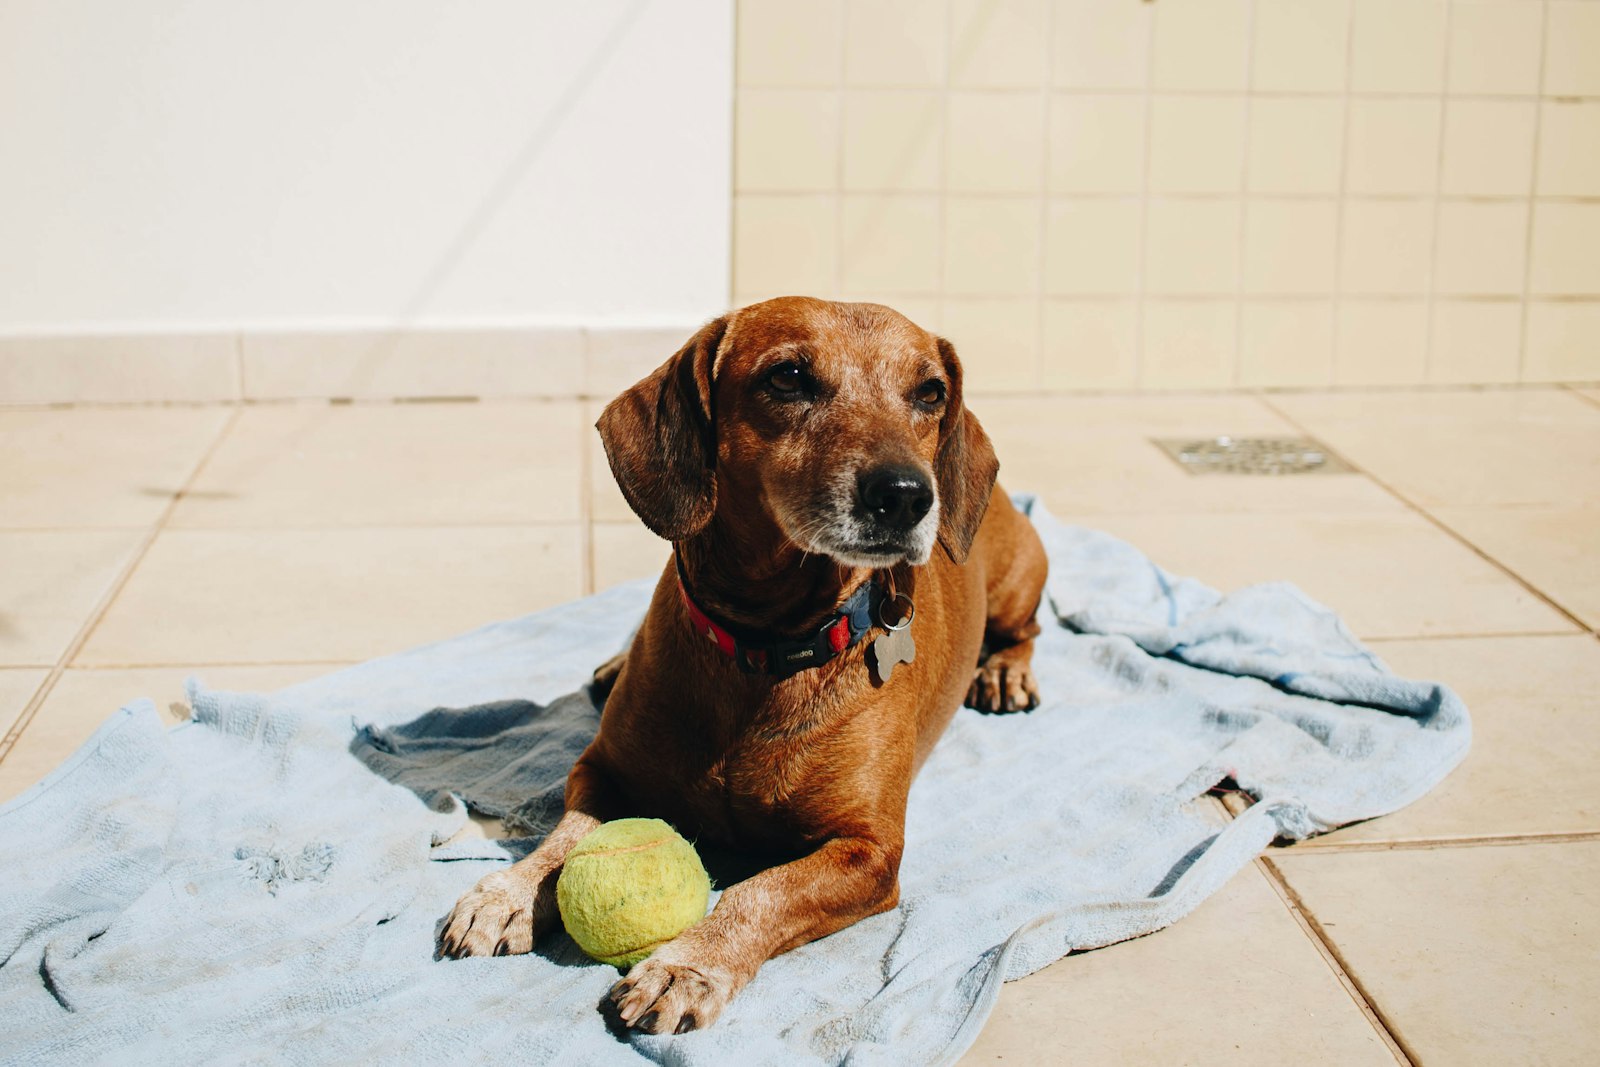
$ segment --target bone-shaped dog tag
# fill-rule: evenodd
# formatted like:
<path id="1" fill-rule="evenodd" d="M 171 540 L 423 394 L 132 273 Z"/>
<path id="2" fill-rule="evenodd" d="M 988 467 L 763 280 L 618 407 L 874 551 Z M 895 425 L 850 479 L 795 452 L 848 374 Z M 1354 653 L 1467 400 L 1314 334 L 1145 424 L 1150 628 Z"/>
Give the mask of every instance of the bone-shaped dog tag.
<path id="1" fill-rule="evenodd" d="M 870 647 L 873 654 L 874 668 L 881 683 L 887 683 L 897 663 L 908 663 L 913 661 L 915 656 L 915 644 L 908 625 L 898 629 L 889 631 L 875 639 Z"/>

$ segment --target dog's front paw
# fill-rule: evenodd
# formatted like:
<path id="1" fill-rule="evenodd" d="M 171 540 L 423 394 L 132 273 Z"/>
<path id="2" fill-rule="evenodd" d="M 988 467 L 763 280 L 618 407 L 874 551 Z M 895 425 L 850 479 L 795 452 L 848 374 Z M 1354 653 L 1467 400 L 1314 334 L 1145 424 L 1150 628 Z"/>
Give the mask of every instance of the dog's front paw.
<path id="1" fill-rule="evenodd" d="M 1008 712 L 1033 709 L 1039 705 L 1039 688 L 1030 664 L 1027 660 L 1007 655 L 1010 650 L 1003 650 L 992 655 L 976 670 L 965 701 L 966 705 L 980 711 L 993 712 Z"/>
<path id="2" fill-rule="evenodd" d="M 731 976 L 716 969 L 686 962 L 671 962 L 670 944 L 630 969 L 626 976 L 612 987 L 606 999 L 623 1026 L 647 1033 L 678 1034 L 709 1026 L 720 1014 L 740 987 Z"/>
<path id="3" fill-rule="evenodd" d="M 536 872 L 525 872 L 513 869 L 488 874 L 459 900 L 445 920 L 439 941 L 440 956 L 455 957 L 526 954 L 531 950 L 538 935 L 552 924 L 553 901 L 545 901 L 547 879 Z"/>

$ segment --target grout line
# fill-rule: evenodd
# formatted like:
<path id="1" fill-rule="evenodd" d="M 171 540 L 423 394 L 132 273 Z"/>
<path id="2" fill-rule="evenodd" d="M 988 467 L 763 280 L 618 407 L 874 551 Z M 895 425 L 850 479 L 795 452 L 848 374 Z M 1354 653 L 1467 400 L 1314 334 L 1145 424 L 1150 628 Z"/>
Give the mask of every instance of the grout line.
<path id="1" fill-rule="evenodd" d="M 949 173 L 952 134 L 951 130 L 952 72 L 956 63 L 953 2 L 945 0 L 940 9 L 943 37 L 943 53 L 938 92 L 938 119 L 939 127 L 937 169 L 938 178 L 937 189 L 936 250 L 938 286 L 934 294 L 938 335 L 949 336 L 946 312 L 949 302 L 946 283 L 946 252 L 948 235 Z"/>
<path id="2" fill-rule="evenodd" d="M 613 396 L 588 393 L 558 398 L 505 397 L 476 400 L 469 398 L 395 398 L 369 402 L 335 398 L 317 398 L 310 403 L 360 406 L 364 404 L 455 403 L 539 402 L 570 402 L 576 400 L 609 401 Z M 1341 384 L 1347 388 L 1413 388 L 1439 386 L 1455 388 L 1528 386 L 1547 387 L 1588 384 L 1587 379 L 1562 379 L 1558 380 L 1461 382 L 1443 381 L 1403 381 Z M 951 303 L 987 301 L 1015 294 L 997 288 L 981 292 L 943 294 L 934 290 L 904 290 L 884 295 L 891 300 L 937 300 L 943 295 Z M 1231 292 L 1187 292 L 1180 290 L 1155 290 L 1147 294 L 1174 303 L 1227 303 L 1236 299 Z M 1052 294 L 1052 300 L 1081 303 L 1112 303 L 1131 300 L 1135 293 L 1108 289 Z M 1299 304 L 1333 299 L 1333 291 L 1252 293 L 1248 297 L 1254 301 Z M 1403 293 L 1364 292 L 1352 290 L 1342 294 L 1375 303 L 1422 305 L 1427 297 Z M 1453 294 L 1442 299 L 1445 304 L 1516 305 L 1518 297 L 1508 294 Z M 1320 390 L 1331 386 L 1327 383 L 1288 386 L 1220 386 L 1215 388 L 1233 391 L 1291 388 Z M 1535 297 L 1531 303 L 1600 304 L 1600 300 L 1588 296 L 1575 298 Z M 41 410 L 44 405 L 18 410 Z M 1331 202 L 1331 198 L 1319 197 L 1321 203 Z M 52 407 L 74 406 L 68 402 Z M 249 406 L 261 406 L 256 402 L 249 402 Z"/>
<path id="3" fill-rule="evenodd" d="M 1243 134 L 1241 140 L 1242 149 L 1238 167 L 1238 217 L 1236 229 L 1236 275 L 1233 295 L 1234 307 L 1234 334 L 1232 366 L 1228 378 L 1234 389 L 1241 386 L 1243 374 L 1246 278 L 1250 224 L 1252 211 L 1248 191 L 1248 175 L 1252 141 L 1254 79 L 1254 61 L 1256 57 L 1256 25 L 1260 0 L 1251 0 L 1248 8 L 1245 29 L 1245 86 L 1242 101 Z"/>
<path id="4" fill-rule="evenodd" d="M 1337 841 L 1329 833 L 1274 848 L 1276 854 L 1301 856 L 1310 855 L 1405 851 L 1437 851 L 1442 849 L 1578 843 L 1600 840 L 1600 829 L 1575 831 L 1535 831 L 1515 833 L 1406 838 L 1385 840 Z M 1217 801 L 1229 820 L 1238 818 L 1258 801 L 1245 790 L 1234 788 L 1224 792 L 1203 794 Z"/>
<path id="5" fill-rule="evenodd" d="M 739 35 L 740 5 L 736 2 L 732 10 L 729 47 L 731 51 L 729 98 L 726 115 L 729 152 L 726 163 L 727 229 L 723 246 L 726 282 L 723 298 L 728 309 L 733 310 L 738 279 L 737 240 L 741 192 L 738 181 L 738 123 L 742 104 L 741 95 L 743 91 L 739 75 L 738 41 Z M 583 330 L 583 371 L 587 375 L 591 368 L 592 330 L 585 326 Z"/>
<path id="6" fill-rule="evenodd" d="M 1420 506 L 1413 504 L 1380 480 L 1380 485 L 1392 492 L 1432 523 L 1508 576 L 1530 593 L 1565 618 L 1581 631 L 1595 634 L 1595 629 L 1534 585 L 1508 564 L 1504 563 L 1474 543 L 1464 535 Z M 1480 509 L 1502 511 L 1507 509 Z"/>
<path id="7" fill-rule="evenodd" d="M 1258 857 L 1255 864 L 1296 922 L 1321 955 L 1340 984 L 1365 1016 L 1398 1063 L 1410 1067 L 1420 1061 L 1414 1052 L 1406 1046 L 1393 1025 L 1355 975 L 1335 945 L 1274 864 L 1266 857 Z"/>
<path id="8" fill-rule="evenodd" d="M 1538 99 L 1549 99 L 1575 103 L 1600 102 L 1600 93 L 1553 93 L 1540 90 L 1526 92 L 1450 92 L 1452 99 L 1469 101 L 1522 102 Z M 1350 90 L 1350 97 L 1365 100 L 1429 101 L 1438 97 L 1440 90 Z M 1139 96 L 1143 89 L 1122 84 L 1075 84 L 1057 87 L 1065 95 L 1095 96 Z M 1293 100 L 1338 98 L 1342 92 L 1320 89 L 1274 89 L 1255 91 L 1258 98 Z M 762 91 L 781 91 L 799 93 L 824 93 L 832 91 L 832 83 L 803 84 L 744 82 L 737 87 Z M 1025 85 L 994 86 L 976 85 L 962 90 L 985 95 L 1020 97 L 1037 91 Z M 1180 88 L 1161 89 L 1165 93 L 1197 97 L 1219 98 L 1239 95 L 1237 89 Z M 926 90 L 929 85 L 919 82 L 877 82 L 858 87 L 875 91 L 896 92 Z"/>
<path id="9" fill-rule="evenodd" d="M 339 667 L 357 666 L 367 661 L 347 659 L 320 660 L 303 658 L 284 660 L 242 660 L 210 661 L 103 663 L 71 663 L 67 669 L 77 672 L 183 669 L 202 670 L 220 668 L 244 668 L 318 666 Z"/>
<path id="10" fill-rule="evenodd" d="M 175 510 L 240 418 L 242 407 L 235 404 L 231 415 L 219 428 L 213 440 L 204 450 L 180 489 L 176 492 L 90 611 L 87 619 L 58 658 L 8 731 L 0 739 L 0 763 L 4 760 L 51 693 L 68 666 L 85 645 L 99 623 L 146 556 Z"/>
<path id="11" fill-rule="evenodd" d="M 1340 107 L 1340 144 L 1339 148 L 1333 273 L 1329 364 L 1327 380 L 1330 385 L 1338 383 L 1341 369 L 1340 346 L 1345 298 L 1343 275 L 1347 205 L 1349 200 L 1348 177 L 1352 118 L 1351 87 L 1356 31 L 1355 20 L 1356 4 L 1349 6 L 1345 27 L 1346 41 L 1342 87 L 1339 95 Z"/>
<path id="12" fill-rule="evenodd" d="M 1499 631 L 1479 633 L 1457 633 L 1404 636 L 1365 636 L 1358 638 L 1364 643 L 1376 643 L 1410 641 L 1474 640 L 1481 639 L 1546 638 L 1584 636 L 1568 630 L 1542 630 L 1540 631 Z"/>
<path id="13" fill-rule="evenodd" d="M 580 515 L 566 519 L 533 519 L 514 521 L 443 522 L 409 521 L 312 524 L 265 524 L 255 523 L 232 525 L 201 522 L 187 523 L 167 528 L 175 531 L 194 532 L 252 534 L 366 532 L 376 531 L 534 529 L 541 531 L 582 524 Z M 87 527 L 71 527 L 15 528 L 37 532 L 41 530 L 105 530 L 126 529 L 126 527 Z"/>
<path id="14" fill-rule="evenodd" d="M 1563 390 L 1570 393 L 1583 402 L 1594 406 L 1600 409 L 1600 397 L 1584 391 L 1580 388 L 1568 383 L 1561 386 Z"/>
<path id="15" fill-rule="evenodd" d="M 1522 193 L 1460 193 L 1374 192 L 1347 192 L 1345 198 L 1353 202 L 1374 203 L 1431 203 L 1436 199 L 1451 203 L 1524 203 L 1529 197 Z M 753 188 L 740 191 L 742 199 L 821 199 L 835 195 L 831 190 L 818 188 L 804 189 Z M 1113 190 L 1078 190 L 1048 193 L 1050 199 L 1062 201 L 1102 201 L 1110 199 L 1134 199 L 1138 192 Z M 1330 199 L 1334 194 L 1316 191 L 1262 190 L 1247 193 L 1253 200 L 1286 202 Z M 1162 190 L 1152 194 L 1155 198 L 1178 201 L 1213 201 L 1237 199 L 1240 193 L 1197 190 Z M 1031 200 L 1037 195 L 1034 191 L 1009 189 L 971 189 L 959 191 L 961 196 L 984 200 Z M 914 198 L 932 196 L 932 190 L 889 186 L 850 189 L 851 194 L 864 196 Z M 1534 198 L 1541 202 L 1578 205 L 1600 205 L 1600 195 L 1542 194 Z M 1171 92 L 1151 94 L 1163 98 L 1185 98 L 1188 94 Z M 1574 299 L 1596 299 L 1595 293 L 1574 294 Z M 1563 299 L 1563 294 L 1540 294 L 1539 299 Z M 915 92 L 924 94 L 940 90 L 926 87 Z M 1236 100 L 1244 94 L 1235 92 L 1227 95 Z M 876 93 L 876 89 L 859 89 L 855 92 Z M 1258 94 L 1252 94 L 1255 100 L 1264 99 Z M 912 93 L 909 89 L 890 91 Z M 961 89 L 962 94 L 976 91 Z"/>
<path id="16" fill-rule="evenodd" d="M 1509 567 L 1478 546 L 1407 496 L 1386 480 L 1380 477 L 1341 450 L 1340 454 L 1356 472 L 1368 478 L 1412 511 L 1487 562 L 1555 611 L 1583 632 L 1594 632 L 1591 627 Z M 1318 436 L 1296 418 L 1272 403 L 1270 398 L 1263 396 L 1259 400 L 1303 433 L 1314 437 Z"/>
<path id="17" fill-rule="evenodd" d="M 1026 397 L 1030 399 L 1104 397 L 1156 399 L 1187 395 L 1246 396 L 1371 393 L 1376 394 L 1422 393 L 1427 394 L 1459 393 L 1563 391 L 1581 388 L 1600 389 L 1600 382 L 1591 378 L 1554 381 L 1336 383 L 1329 385 L 1282 385 L 1236 388 L 1223 386 L 1178 388 L 1153 386 L 1113 388 L 974 389 L 972 397 Z M 329 397 L 305 397 L 198 402 L 146 401 L 111 402 L 97 401 L 67 401 L 33 404 L 0 402 L 0 414 L 162 408 L 239 408 L 249 409 L 330 406 Z M 483 398 L 476 402 L 492 405 L 554 405 L 586 402 L 608 403 L 615 396 L 583 393 L 558 396 L 530 396 L 512 395 Z M 1056 300 L 1080 303 L 1125 303 L 1135 301 L 1135 294 L 1082 294 L 1057 295 Z M 1173 302 L 1220 303 L 1232 299 L 1229 295 L 1203 294 L 1150 294 Z M 937 292 L 907 291 L 894 297 L 936 300 L 992 299 L 985 296 L 951 296 Z M 1254 300 L 1295 302 L 1327 298 L 1329 294 L 1259 294 Z M 1515 303 L 1516 296 L 1465 296 L 1447 298 L 1453 303 Z M 1360 294 L 1362 299 L 1388 303 L 1421 303 L 1418 297 L 1402 294 Z M 395 405 L 395 397 L 330 402 L 337 407 L 366 407 Z M 1533 297 L 1531 303 L 1600 303 L 1600 296 L 1560 297 Z M 467 403 L 471 401 L 453 398 L 443 403 Z"/>
<path id="18" fill-rule="evenodd" d="M 838 0 L 834 11 L 840 26 L 839 48 L 835 73 L 836 78 L 834 107 L 835 129 L 834 145 L 835 155 L 832 196 L 833 202 L 834 253 L 833 300 L 841 299 L 844 292 L 843 279 L 845 268 L 846 239 L 845 234 L 845 183 L 844 178 L 846 142 L 847 41 L 845 0 Z"/>
<path id="19" fill-rule="evenodd" d="M 1427 288 L 1425 296 L 1422 378 L 1426 381 L 1433 380 L 1436 306 L 1439 295 L 1439 259 L 1443 180 L 1450 100 L 1449 81 L 1451 66 L 1451 39 L 1453 4 L 1445 4 L 1441 38 L 1442 56 L 1440 92 L 1438 103 L 1439 125 L 1435 156 L 1435 174 L 1431 199 L 1431 222 Z"/>
<path id="20" fill-rule="evenodd" d="M 1344 842 L 1328 841 L 1324 843 L 1293 846 L 1280 852 L 1299 856 L 1314 855 L 1402 851 L 1430 851 L 1443 849 L 1581 843 L 1600 840 L 1600 830 L 1588 831 L 1560 831 L 1475 835 L 1448 837 Z M 1322 842 L 1326 838 L 1313 839 Z"/>
<path id="21" fill-rule="evenodd" d="M 594 541 L 594 516 L 592 482 L 593 468 L 589 436 L 588 408 L 586 404 L 585 417 L 579 419 L 577 450 L 579 463 L 579 510 L 581 545 L 581 577 L 580 586 L 585 596 L 595 592 L 596 576 Z"/>
<path id="22" fill-rule="evenodd" d="M 1150 183 L 1153 113 L 1155 96 L 1153 72 L 1158 20 L 1161 11 L 1157 8 L 1149 11 L 1145 46 L 1145 66 L 1142 104 L 1143 108 L 1142 153 L 1139 184 L 1138 231 L 1139 248 L 1137 282 L 1134 296 L 1135 308 L 1134 363 L 1132 380 L 1135 386 L 1147 389 L 1152 386 L 1145 376 L 1148 296 L 1149 230 Z"/>
<path id="23" fill-rule="evenodd" d="M 1044 44 L 1045 52 L 1044 75 L 1040 91 L 1041 111 L 1039 182 L 1038 188 L 1036 277 L 1033 295 L 1035 302 L 1035 357 L 1032 372 L 1033 384 L 1036 389 L 1043 388 L 1046 367 L 1053 363 L 1052 355 L 1047 349 L 1047 295 L 1046 274 L 1048 266 L 1050 191 L 1050 170 L 1052 154 L 1052 119 L 1054 103 L 1053 89 L 1056 72 L 1056 50 L 1054 46 L 1058 5 L 1052 4 L 1046 8 Z"/>
<path id="24" fill-rule="evenodd" d="M 1524 264 L 1519 312 L 1519 330 L 1517 354 L 1517 381 L 1524 381 L 1526 372 L 1529 319 L 1529 302 L 1533 261 L 1533 237 L 1538 204 L 1539 157 L 1541 144 L 1543 119 L 1548 100 L 1542 96 L 1535 100 L 1533 139 L 1531 155 L 1524 242 Z M 1548 3 L 1540 3 L 1539 59 L 1538 74 L 1540 89 L 1544 86 L 1549 18 Z"/>

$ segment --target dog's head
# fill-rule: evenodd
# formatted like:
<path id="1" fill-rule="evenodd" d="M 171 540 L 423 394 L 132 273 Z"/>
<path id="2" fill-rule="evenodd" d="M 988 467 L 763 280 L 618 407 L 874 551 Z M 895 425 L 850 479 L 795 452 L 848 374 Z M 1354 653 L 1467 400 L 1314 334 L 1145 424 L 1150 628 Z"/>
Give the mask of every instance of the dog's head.
<path id="1" fill-rule="evenodd" d="M 649 528 L 671 541 L 687 540 L 706 526 L 720 508 L 760 508 L 794 545 L 850 565 L 883 568 L 899 562 L 926 563 L 937 540 L 955 561 L 964 563 L 988 503 L 999 465 L 987 437 L 963 403 L 961 368 L 953 347 L 885 306 L 789 297 L 754 305 L 710 322 L 660 368 L 610 403 L 597 423 L 611 467 L 625 498 Z"/>

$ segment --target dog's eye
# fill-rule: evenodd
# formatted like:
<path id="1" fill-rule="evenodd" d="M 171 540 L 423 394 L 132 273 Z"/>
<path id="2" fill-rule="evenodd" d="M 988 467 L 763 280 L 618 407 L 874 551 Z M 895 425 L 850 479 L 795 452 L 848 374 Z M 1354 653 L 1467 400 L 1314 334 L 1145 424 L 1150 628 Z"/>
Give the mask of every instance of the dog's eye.
<path id="1" fill-rule="evenodd" d="M 944 383 L 936 379 L 930 379 L 919 387 L 916 393 L 916 398 L 919 403 L 929 407 L 937 406 L 945 400 L 946 394 Z"/>
<path id="2" fill-rule="evenodd" d="M 769 374 L 767 381 L 775 392 L 787 395 L 798 395 L 805 387 L 805 375 L 797 363 L 782 363 Z"/>

